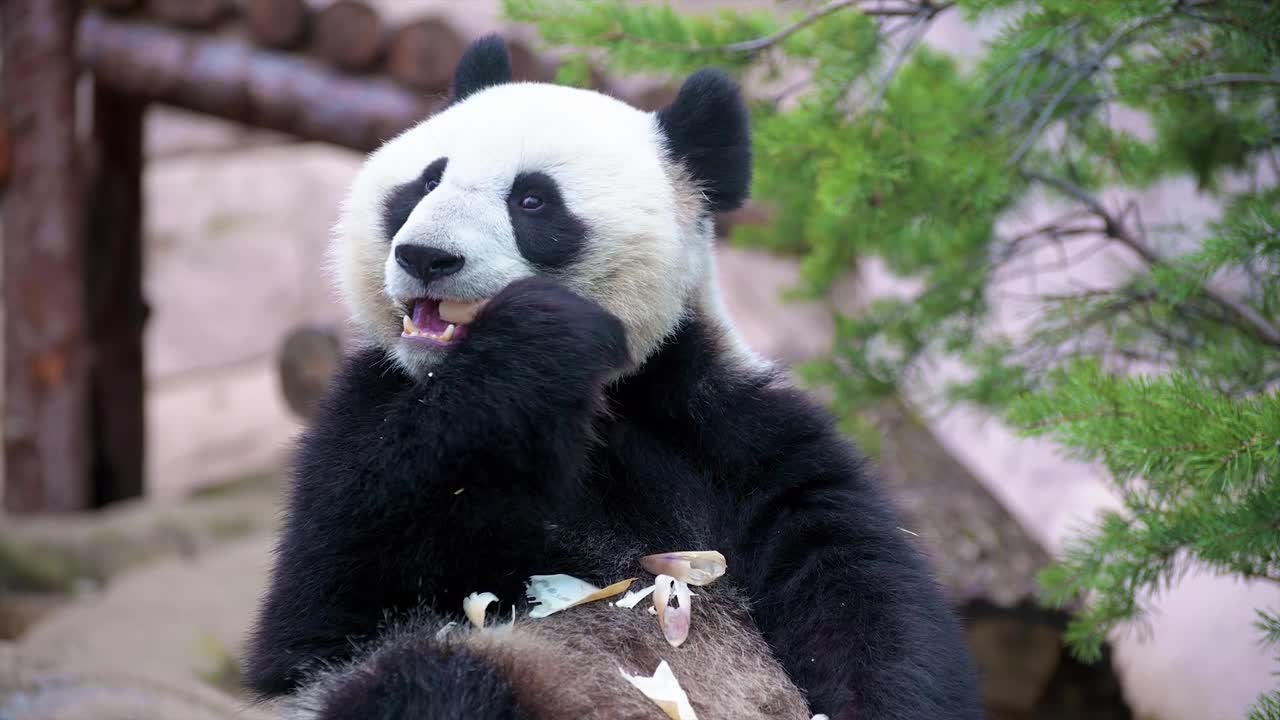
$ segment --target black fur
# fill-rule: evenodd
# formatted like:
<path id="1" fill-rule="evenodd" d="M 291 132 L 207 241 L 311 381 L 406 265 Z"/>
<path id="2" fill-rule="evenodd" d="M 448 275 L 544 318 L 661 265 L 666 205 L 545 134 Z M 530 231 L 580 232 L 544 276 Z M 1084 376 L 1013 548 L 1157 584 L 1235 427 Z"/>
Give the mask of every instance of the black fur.
<path id="1" fill-rule="evenodd" d="M 383 227 L 385 239 L 389 242 L 404 224 L 418 204 L 429 192 L 428 184 L 432 182 L 440 182 L 447 167 L 448 159 L 441 157 L 428 164 L 419 177 L 394 188 L 385 199 L 383 207 Z"/>
<path id="2" fill-rule="evenodd" d="M 499 35 L 493 34 L 478 39 L 465 51 L 455 70 L 452 102 L 456 103 L 481 90 L 493 86 L 511 82 L 513 76 L 510 56 L 504 41 Z"/>
<path id="3" fill-rule="evenodd" d="M 554 180 L 543 172 L 526 172 L 518 175 L 514 180 L 508 199 L 508 208 L 517 245 L 522 255 L 534 265 L 543 269 L 561 269 L 571 264 L 580 254 L 586 241 L 587 226 L 569 211 Z M 522 199 L 530 195 L 538 197 L 544 204 L 535 212 L 530 212 L 521 207 Z"/>
<path id="4" fill-rule="evenodd" d="M 520 598 L 528 571 L 561 573 L 563 563 L 544 527 L 577 495 L 586 459 L 590 424 L 598 409 L 601 378 L 626 361 L 623 329 L 619 321 L 597 306 L 539 278 L 515 282 L 493 299 L 470 327 L 468 339 L 422 384 L 414 383 L 377 351 L 355 354 L 302 442 L 277 565 L 251 657 L 251 685 L 264 695 L 278 694 L 294 688 L 313 660 L 343 660 L 352 650 L 349 640 L 372 638 L 385 614 L 410 610 L 422 602 L 454 612 L 467 594 L 484 587 L 504 598 Z"/>
<path id="5" fill-rule="evenodd" d="M 740 207 L 749 195 L 751 177 L 751 144 L 749 116 L 735 82 L 721 71 L 706 69 L 695 73 L 686 80 L 672 104 L 658 112 L 658 119 L 672 153 L 684 163 L 706 195 L 709 208 L 713 211 L 728 211 Z"/>
<path id="6" fill-rule="evenodd" d="M 374 637 L 389 613 L 408 611 L 420 604 L 457 615 L 466 593 L 491 590 L 505 600 L 523 597 L 523 582 L 531 574 L 567 573 L 601 584 L 616 580 L 644 552 L 721 549 L 730 566 L 721 582 L 735 584 L 750 597 L 754 620 L 795 683 L 808 692 L 811 707 L 838 720 L 979 718 L 980 714 L 973 673 L 957 623 L 877 485 L 823 412 L 800 393 L 730 368 L 702 323 L 692 319 L 639 373 L 606 388 L 601 378 L 624 362 L 622 327 L 602 309 L 542 279 L 517 283 L 494 299 L 435 375 L 417 384 L 375 350 L 354 355 L 302 444 L 278 561 L 249 655 L 248 681 L 266 697 L 292 690 L 315 665 L 349 659 L 354 643 Z M 371 720 L 397 720 L 402 715 L 370 713 Z M 501 687 L 483 702 L 501 702 Z"/>
<path id="7" fill-rule="evenodd" d="M 460 649 L 442 647 L 425 639 L 420 643 L 395 645 L 373 655 L 357 673 L 347 677 L 318 699 L 324 705 L 317 720 L 477 720 L 528 720 L 528 715 L 519 709 L 509 681 L 491 664 Z"/>

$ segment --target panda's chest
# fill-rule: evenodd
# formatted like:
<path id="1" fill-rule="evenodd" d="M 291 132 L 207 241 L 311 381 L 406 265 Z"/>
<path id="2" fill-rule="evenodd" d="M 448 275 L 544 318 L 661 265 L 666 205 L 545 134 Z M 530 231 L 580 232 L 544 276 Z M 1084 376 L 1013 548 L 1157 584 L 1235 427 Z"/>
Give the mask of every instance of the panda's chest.
<path id="1" fill-rule="evenodd" d="M 699 464 L 680 443 L 651 429 L 620 421 L 608 429 L 606 440 L 594 452 L 585 488 L 598 501 L 594 504 L 605 515 L 609 525 L 630 535 L 642 545 L 668 548 L 686 545 L 700 545 L 713 540 L 714 529 L 722 524 L 724 502 L 715 489 L 717 485 L 712 470 Z"/>

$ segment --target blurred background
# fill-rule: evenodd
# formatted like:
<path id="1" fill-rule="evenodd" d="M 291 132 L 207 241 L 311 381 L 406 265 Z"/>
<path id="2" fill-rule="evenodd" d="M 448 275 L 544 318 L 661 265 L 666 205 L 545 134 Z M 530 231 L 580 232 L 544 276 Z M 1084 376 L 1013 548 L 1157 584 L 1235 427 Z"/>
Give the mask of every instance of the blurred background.
<path id="1" fill-rule="evenodd" d="M 1280 718 L 1273 693 L 1280 571 L 1280 452 L 1277 152 L 1280 18 L 1270 2 L 1056 2 L 800 1 L 544 2 L 528 0 L 5 0 L 0 16 L 3 351 L 0 553 L 0 719 L 254 717 L 239 688 L 239 655 L 266 572 L 288 450 L 350 337 L 324 265 L 329 229 L 363 153 L 439 107 L 464 44 L 495 30 L 508 38 L 519 78 L 587 85 L 649 110 L 663 106 L 688 70 L 713 63 L 737 73 L 755 104 L 759 171 L 752 204 L 721 219 L 720 278 L 729 310 L 753 348 L 788 366 L 825 399 L 879 468 L 967 624 L 993 718 Z"/>

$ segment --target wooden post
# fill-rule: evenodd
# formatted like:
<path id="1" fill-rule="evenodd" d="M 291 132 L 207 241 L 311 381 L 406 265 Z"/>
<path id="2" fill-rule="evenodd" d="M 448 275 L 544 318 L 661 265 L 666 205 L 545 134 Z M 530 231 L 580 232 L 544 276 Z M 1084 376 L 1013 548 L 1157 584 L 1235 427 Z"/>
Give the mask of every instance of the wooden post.
<path id="1" fill-rule="evenodd" d="M 90 379 L 93 505 L 98 506 L 142 495 L 144 488 L 144 387 L 143 332 L 147 311 L 142 292 L 143 265 L 142 210 L 143 131 L 144 101 L 112 90 L 98 83 L 94 88 L 92 156 L 95 161 L 92 176 L 85 259 L 88 269 L 88 340 L 93 352 Z"/>
<path id="2" fill-rule="evenodd" d="M 0 113 L 0 190 L 3 190 L 9 176 L 11 167 L 11 142 L 9 136 L 8 129 L 5 124 L 6 118 Z M 4 97 L 0 94 L 0 103 Z"/>
<path id="3" fill-rule="evenodd" d="M 2 273 L 4 322 L 4 507 L 15 512 L 76 510 L 89 506 L 88 390 L 84 266 L 84 191 L 75 135 L 75 88 L 77 75 L 73 48 L 79 3 L 74 0 L 6 0 L 0 4 L 0 46 L 3 50 L 4 114 L 12 145 L 12 170 L 3 197 Z"/>

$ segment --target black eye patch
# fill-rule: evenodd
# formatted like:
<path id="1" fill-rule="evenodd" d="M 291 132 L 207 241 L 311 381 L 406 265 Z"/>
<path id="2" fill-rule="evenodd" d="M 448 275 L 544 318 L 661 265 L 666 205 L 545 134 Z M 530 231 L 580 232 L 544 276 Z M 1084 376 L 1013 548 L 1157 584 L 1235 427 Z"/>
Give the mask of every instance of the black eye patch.
<path id="1" fill-rule="evenodd" d="M 396 187 L 387 195 L 383 208 L 383 225 L 385 233 L 385 238 L 388 242 L 404 224 L 418 203 L 441 181 L 448 162 L 448 158 L 442 157 L 429 164 L 417 178 Z"/>
<path id="2" fill-rule="evenodd" d="M 515 179 L 508 197 L 508 209 L 518 250 L 531 264 L 544 269 L 557 269 L 566 267 L 580 255 L 586 241 L 587 227 L 567 209 L 557 183 L 547 174 L 539 172 L 520 173 Z"/>

